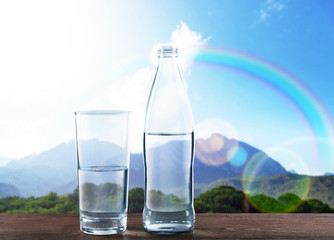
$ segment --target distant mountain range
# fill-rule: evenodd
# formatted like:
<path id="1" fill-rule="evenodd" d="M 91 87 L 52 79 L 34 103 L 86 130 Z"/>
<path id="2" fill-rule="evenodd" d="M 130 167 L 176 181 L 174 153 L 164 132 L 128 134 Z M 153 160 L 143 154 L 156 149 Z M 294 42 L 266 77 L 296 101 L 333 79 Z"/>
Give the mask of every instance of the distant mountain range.
<path id="1" fill-rule="evenodd" d="M 252 180 L 260 180 L 264 183 L 253 186 L 258 186 L 258 193 L 263 189 L 263 193 L 269 195 L 270 186 L 281 191 L 289 190 L 287 182 L 282 180 L 282 175 L 287 177 L 300 175 L 288 173 L 279 163 L 268 156 L 263 152 L 244 142 L 226 138 L 219 134 L 213 134 L 209 139 L 196 139 L 195 146 L 196 152 L 194 162 L 194 170 L 195 196 L 218 185 L 230 185 L 242 190 L 242 177 L 246 174 L 252 174 Z M 0 165 L 0 197 L 18 195 L 24 197 L 45 195 L 52 191 L 61 194 L 72 192 L 77 186 L 75 143 L 73 140 L 67 143 L 63 143 L 51 149 L 38 154 L 31 155 L 20 159 L 12 160 L 5 158 L 8 164 Z M 130 156 L 130 173 L 129 182 L 130 188 L 144 186 L 144 174 L 143 157 L 141 153 L 137 153 Z M 109 143 L 105 143 L 100 152 L 109 154 L 120 150 L 114 145 Z M 160 160 L 169 163 L 167 154 L 161 156 Z M 178 141 L 166 143 L 171 144 L 178 145 Z M 326 189 L 325 185 L 320 189 Z M 334 203 L 334 192 L 332 192 L 333 198 Z M 276 181 L 271 180 L 276 177 Z"/>
<path id="2" fill-rule="evenodd" d="M 75 145 L 73 140 L 66 144 L 63 143 L 51 149 L 38 154 L 31 155 L 20 159 L 13 160 L 4 166 L 0 167 L 0 182 L 15 186 L 19 191 L 19 196 L 27 197 L 32 196 L 40 196 L 48 194 L 51 190 L 60 193 L 66 193 L 62 189 L 71 182 L 74 182 L 73 186 L 67 189 L 71 193 L 76 186 L 76 168 Z"/>
<path id="3" fill-rule="evenodd" d="M 6 157 L 0 156 L 0 167 L 5 165 L 8 164 L 12 159 L 13 161 L 13 159 Z"/>
<path id="4" fill-rule="evenodd" d="M 12 196 L 16 196 L 20 195 L 19 191 L 15 186 L 8 184 L 4 183 L 0 183 L 0 197 Z"/>

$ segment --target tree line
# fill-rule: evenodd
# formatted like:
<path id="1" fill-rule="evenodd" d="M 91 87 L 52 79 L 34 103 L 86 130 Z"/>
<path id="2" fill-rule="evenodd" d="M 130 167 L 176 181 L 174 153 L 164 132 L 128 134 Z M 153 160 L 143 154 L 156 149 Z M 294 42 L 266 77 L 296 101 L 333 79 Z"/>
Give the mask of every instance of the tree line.
<path id="1" fill-rule="evenodd" d="M 278 197 L 277 199 L 272 197 L 261 194 L 250 196 L 241 191 L 229 186 L 220 186 L 207 192 L 200 194 L 194 201 L 194 208 L 197 213 L 241 213 L 245 212 L 252 213 L 268 212 L 273 213 L 284 213 L 288 212 L 299 213 L 334 213 L 334 209 L 317 199 L 311 199 L 305 200 L 292 193 L 286 193 Z M 30 197 L 26 198 L 16 197 L 8 197 L 0 198 L 0 213 L 78 213 L 79 209 L 78 188 L 73 193 L 61 195 L 60 196 L 53 192 L 41 197 Z M 128 209 L 129 213 L 141 213 L 144 206 L 144 190 L 141 188 L 134 188 L 129 190 L 128 203 Z M 161 192 L 156 192 L 157 201 L 163 201 L 165 205 L 167 200 L 171 203 L 179 204 L 183 201 L 173 194 L 165 194 Z"/>

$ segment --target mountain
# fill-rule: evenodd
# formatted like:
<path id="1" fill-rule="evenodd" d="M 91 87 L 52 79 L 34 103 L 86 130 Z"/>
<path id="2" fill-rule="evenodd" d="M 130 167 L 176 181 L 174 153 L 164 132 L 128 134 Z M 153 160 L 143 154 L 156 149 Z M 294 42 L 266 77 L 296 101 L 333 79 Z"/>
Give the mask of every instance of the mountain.
<path id="1" fill-rule="evenodd" d="M 73 140 L 67 143 L 63 143 L 49 150 L 36 154 L 31 155 L 20 159 L 12 160 L 4 166 L 0 167 L 0 176 L 1 182 L 13 185 L 17 188 L 21 196 L 25 197 L 32 196 L 42 196 L 47 194 L 52 191 L 62 194 L 67 192 L 71 192 L 76 188 L 77 184 L 75 142 Z M 233 177 L 240 178 L 246 168 L 255 162 L 257 171 L 254 175 L 263 177 L 286 173 L 286 171 L 280 164 L 269 157 L 263 152 L 241 141 L 226 138 L 219 134 L 213 134 L 209 139 L 198 139 L 194 142 L 196 151 L 194 163 L 194 181 L 196 185 L 202 184 L 205 185 L 222 178 L 229 178 Z M 140 153 L 130 154 L 130 171 L 129 182 L 130 188 L 144 186 L 144 176 L 143 155 Z M 99 143 L 101 157 L 109 156 L 111 154 L 120 154 L 120 149 L 116 146 L 110 143 Z M 160 160 L 167 164 L 171 164 L 177 168 L 177 164 L 170 161 L 168 151 L 160 156 Z M 182 149 L 178 149 L 179 143 L 176 141 L 168 143 L 167 149 L 176 149 L 176 154 L 182 154 Z M 88 140 L 92 142 L 86 144 L 97 144 L 96 140 Z M 8 193 L 12 196 L 13 192 Z"/>
<path id="2" fill-rule="evenodd" d="M 195 196 L 221 185 L 228 185 L 252 194 L 261 193 L 275 197 L 287 192 L 292 192 L 303 198 L 316 198 L 334 207 L 334 192 L 332 191 L 334 184 L 334 175 L 314 177 L 289 173 L 277 162 L 258 149 L 244 142 L 226 138 L 219 134 L 214 134 L 209 138 L 195 140 L 194 179 L 195 184 L 194 188 Z M 19 196 L 24 197 L 45 195 L 52 191 L 59 194 L 70 193 L 77 187 L 77 178 L 75 144 L 74 140 L 67 143 L 63 143 L 49 150 L 16 160 L 5 158 L 0 159 L 7 159 L 7 164 L 0 166 L 0 197 L 9 196 Z M 144 174 L 143 155 L 140 153 L 130 154 L 130 167 L 129 184 L 131 188 L 144 186 Z M 178 168 L 178 164 L 170 160 L 169 149 L 176 149 L 174 154 L 182 156 L 182 149 L 178 149 L 179 141 L 167 142 L 166 152 L 160 155 L 160 160 L 169 168 Z M 102 158 L 112 154 L 120 154 L 121 150 L 115 145 L 108 143 L 101 143 L 96 140 L 89 140 L 91 144 L 99 143 Z M 156 146 L 157 151 L 163 146 Z"/>
<path id="3" fill-rule="evenodd" d="M 130 157 L 130 166 L 129 183 L 129 187 L 132 188 L 136 187 L 140 187 L 144 188 L 144 171 L 143 156 L 141 153 L 137 153 L 135 154 L 131 154 Z"/>
<path id="4" fill-rule="evenodd" d="M 8 196 L 20 196 L 19 190 L 14 186 L 9 184 L 4 183 L 0 183 L 0 198 Z"/>
<path id="5" fill-rule="evenodd" d="M 12 159 L 7 157 L 1 156 L 0 157 L 0 167 L 5 165 L 9 163 Z"/>
<path id="6" fill-rule="evenodd" d="M 194 181 L 195 185 L 205 185 L 222 178 L 241 178 L 247 167 L 251 166 L 256 168 L 256 172 L 253 173 L 254 177 L 262 177 L 271 176 L 288 172 L 279 164 L 279 163 L 269 157 L 263 152 L 256 148 L 244 142 L 231 139 L 229 139 L 219 134 L 213 134 L 209 139 L 196 139 L 195 144 L 194 173 Z M 144 173 L 143 158 L 142 154 L 131 154 L 130 179 L 130 187 L 144 187 Z M 167 143 L 167 146 L 157 146 L 155 150 L 163 152 L 159 156 L 159 160 L 165 164 L 175 164 L 177 168 L 177 163 L 172 162 L 169 153 L 169 149 L 174 149 L 176 155 L 182 156 L 182 150 L 176 147 L 181 144 L 177 141 Z M 168 165 L 166 168 L 170 168 Z"/>
<path id="7" fill-rule="evenodd" d="M 56 191 L 57 188 L 68 183 L 76 178 L 75 146 L 74 141 L 70 141 L 68 144 L 63 143 L 51 149 L 38 154 L 34 154 L 23 158 L 10 161 L 7 165 L 0 167 L 0 178 L 2 182 L 13 185 L 19 189 L 20 196 L 24 197 L 35 196 L 40 196 L 48 194 L 51 191 Z"/>
<path id="8" fill-rule="evenodd" d="M 299 174 L 293 169 L 292 169 L 288 171 L 289 173 L 294 174 Z"/>
<path id="9" fill-rule="evenodd" d="M 260 150 L 244 142 L 231 139 L 229 139 L 219 134 L 213 134 L 209 139 L 196 139 L 196 152 L 194 166 L 195 183 L 202 184 L 208 184 L 218 179 L 225 178 L 241 178 L 245 172 L 251 173 L 255 177 L 265 177 L 285 173 L 287 173 L 286 169 L 282 167 L 279 163 L 268 156 Z"/>
<path id="10" fill-rule="evenodd" d="M 12 160 L 7 164 L 0 168 L 0 177 L 1 181 L 14 186 L 19 190 L 20 196 L 24 197 L 35 196 L 42 196 L 47 194 L 52 191 L 61 194 L 73 192 L 73 191 L 77 186 L 77 168 L 75 148 L 75 142 L 73 140 L 67 143 L 63 143 L 49 150 L 42 152 L 39 154 L 34 154 L 20 159 Z M 82 143 L 98 146 L 100 154 L 99 158 L 111 157 L 115 155 L 122 154 L 122 150 L 114 144 L 103 142 L 102 143 L 95 139 Z M 7 196 L 17 195 L 15 191 L 9 191 Z M 90 154 L 83 152 L 84 155 L 88 156 Z M 86 160 L 91 161 L 88 157 Z"/>

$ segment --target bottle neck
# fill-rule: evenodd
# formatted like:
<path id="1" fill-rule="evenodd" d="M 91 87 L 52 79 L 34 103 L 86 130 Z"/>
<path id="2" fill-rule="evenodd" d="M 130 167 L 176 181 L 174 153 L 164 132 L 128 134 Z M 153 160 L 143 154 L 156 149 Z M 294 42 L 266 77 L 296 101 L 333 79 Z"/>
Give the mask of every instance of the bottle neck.
<path id="1" fill-rule="evenodd" d="M 158 62 L 159 66 L 159 68 L 163 68 L 161 67 L 168 68 L 178 68 L 178 61 L 177 57 L 160 57 Z"/>
<path id="2" fill-rule="evenodd" d="M 172 83 L 176 81 L 180 81 L 181 80 L 181 76 L 179 71 L 177 57 L 160 57 L 159 60 L 157 74 L 159 75 L 156 77 L 160 80 L 157 80 L 162 84 L 169 83 L 167 82 Z"/>
<path id="3" fill-rule="evenodd" d="M 163 85 L 166 84 L 173 84 L 176 82 L 182 81 L 182 80 L 178 66 L 178 50 L 176 47 L 170 46 L 162 46 L 158 51 L 158 61 L 159 59 L 157 72 L 156 79 L 159 79 L 158 82 Z"/>

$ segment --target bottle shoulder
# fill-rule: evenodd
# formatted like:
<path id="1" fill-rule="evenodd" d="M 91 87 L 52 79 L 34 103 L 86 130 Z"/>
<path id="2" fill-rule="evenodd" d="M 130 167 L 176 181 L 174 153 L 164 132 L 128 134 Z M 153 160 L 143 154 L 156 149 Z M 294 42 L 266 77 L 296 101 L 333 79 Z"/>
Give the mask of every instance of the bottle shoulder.
<path id="1" fill-rule="evenodd" d="M 193 119 L 192 112 L 189 100 L 187 95 L 183 86 L 176 86 L 172 84 L 168 85 L 168 84 L 161 88 L 153 88 L 151 92 L 147 106 L 146 115 L 146 120 L 145 129 L 152 130 L 149 132 L 158 132 L 162 129 L 168 132 L 180 133 L 189 132 L 193 132 Z"/>

